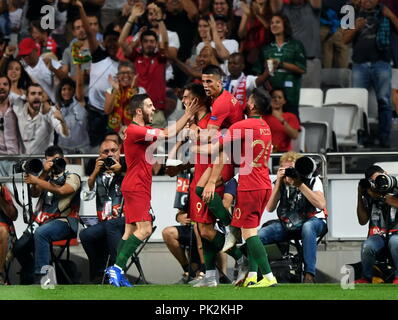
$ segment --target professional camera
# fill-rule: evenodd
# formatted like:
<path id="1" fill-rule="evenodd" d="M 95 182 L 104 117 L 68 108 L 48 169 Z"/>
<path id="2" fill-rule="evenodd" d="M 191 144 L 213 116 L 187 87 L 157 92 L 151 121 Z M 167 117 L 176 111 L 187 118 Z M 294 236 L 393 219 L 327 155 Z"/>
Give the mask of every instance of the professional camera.
<path id="1" fill-rule="evenodd" d="M 310 179 L 313 175 L 315 172 L 317 168 L 316 162 L 311 158 L 306 156 L 299 158 L 295 163 L 295 167 L 290 167 L 285 169 L 285 176 L 288 177 L 295 179 Z"/>
<path id="2" fill-rule="evenodd" d="M 55 158 L 52 160 L 53 164 L 53 165 L 51 169 L 54 174 L 56 175 L 60 174 L 65 171 L 66 165 L 66 161 L 62 158 Z"/>
<path id="3" fill-rule="evenodd" d="M 360 179 L 359 184 L 360 187 L 364 189 L 372 189 L 370 188 L 374 189 L 374 185 L 373 182 L 369 181 L 369 179 L 363 178 L 364 179 Z"/>
<path id="4" fill-rule="evenodd" d="M 374 183 L 374 190 L 382 194 L 387 194 L 389 193 L 398 194 L 398 181 L 396 177 L 391 176 L 387 174 L 380 174 L 375 178 Z"/>
<path id="5" fill-rule="evenodd" d="M 104 159 L 103 160 L 104 164 L 103 166 L 108 169 L 114 165 L 115 164 L 116 164 L 115 160 L 110 156 Z"/>
<path id="6" fill-rule="evenodd" d="M 15 173 L 25 173 L 37 175 L 43 170 L 43 165 L 41 160 L 39 159 L 29 159 L 27 160 L 20 160 L 14 165 L 14 169 Z"/>

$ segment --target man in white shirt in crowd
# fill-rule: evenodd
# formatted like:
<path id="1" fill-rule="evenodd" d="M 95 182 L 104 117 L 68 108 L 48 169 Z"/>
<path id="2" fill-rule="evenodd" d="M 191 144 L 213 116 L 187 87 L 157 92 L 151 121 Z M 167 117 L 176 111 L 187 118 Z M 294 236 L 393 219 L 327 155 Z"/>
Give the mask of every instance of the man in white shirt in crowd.
<path id="1" fill-rule="evenodd" d="M 245 68 L 244 56 L 240 53 L 234 53 L 230 55 L 228 62 L 228 68 L 230 75 L 224 77 L 223 81 L 223 85 L 224 89 L 228 91 L 234 95 L 241 105 L 244 110 L 247 100 L 251 93 L 255 88 L 263 86 L 266 81 L 268 74 L 267 70 L 262 74 L 258 76 L 250 75 L 246 75 L 242 72 Z"/>
<path id="2" fill-rule="evenodd" d="M 19 44 L 19 49 L 18 56 L 22 58 L 21 61 L 26 71 L 34 83 L 37 83 L 41 86 L 52 102 L 55 102 L 55 95 L 57 83 L 55 77 L 59 80 L 64 78 L 68 75 L 62 71 L 62 65 L 57 61 L 48 57 L 39 56 L 38 50 L 35 41 L 30 38 L 24 38 Z"/>
<path id="3" fill-rule="evenodd" d="M 27 101 L 25 104 L 19 103 L 13 105 L 13 109 L 18 119 L 18 125 L 22 143 L 22 153 L 30 155 L 31 154 L 44 154 L 44 152 L 49 146 L 53 144 L 54 138 L 54 130 L 63 137 L 67 137 L 69 134 L 69 130 L 64 120 L 60 111 L 53 106 L 43 104 L 43 90 L 39 84 L 31 84 L 27 90 Z"/>

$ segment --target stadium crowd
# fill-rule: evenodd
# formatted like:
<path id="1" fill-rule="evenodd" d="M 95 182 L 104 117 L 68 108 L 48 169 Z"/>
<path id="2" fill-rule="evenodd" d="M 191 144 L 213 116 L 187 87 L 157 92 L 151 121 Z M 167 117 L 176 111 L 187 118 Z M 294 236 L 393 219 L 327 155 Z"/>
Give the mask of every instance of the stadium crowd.
<path id="1" fill-rule="evenodd" d="M 164 129 L 171 120 L 184 128 L 186 122 L 198 129 L 218 130 L 229 127 L 243 118 L 243 114 L 264 119 L 272 135 L 272 147 L 265 153 L 293 151 L 292 141 L 300 136 L 299 100 L 301 88 L 321 88 L 321 68 L 351 68 L 353 87 L 374 89 L 377 98 L 378 116 L 377 142 L 373 147 L 390 148 L 392 120 L 398 113 L 398 3 L 392 0 L 255 0 L 251 1 L 209 0 L 0 0 L 0 155 L 46 155 L 47 161 L 73 154 L 101 153 L 93 168 L 85 173 L 90 177 L 90 189 L 97 193 L 97 212 L 100 218 L 102 237 L 108 237 L 110 262 L 124 266 L 133 252 L 152 233 L 147 224 L 129 229 L 127 221 L 122 243 L 115 244 L 115 231 L 121 238 L 123 222 L 114 223 L 112 236 L 106 235 L 108 222 L 121 205 L 120 193 L 105 196 L 109 186 L 104 179 L 109 175 L 119 187 L 120 171 L 127 172 L 129 183 L 137 183 L 137 178 L 128 176 L 135 164 L 130 153 L 125 165 L 119 155 L 136 145 L 126 137 L 142 134 L 132 130 L 130 124 Z M 269 243 L 267 231 L 251 233 L 253 223 L 241 225 L 235 221 L 230 226 L 239 228 L 250 249 L 243 255 L 232 247 L 225 251 L 234 257 L 242 270 L 248 258 L 251 269 L 257 263 L 269 285 L 274 279 L 258 243 Z M 198 221 L 204 256 L 200 252 L 195 262 L 200 266 L 206 265 L 206 277 L 195 285 L 214 286 L 214 275 L 207 281 L 209 268 L 215 269 L 215 255 L 223 248 L 224 236 L 214 225 L 213 219 Z M 33 185 L 38 197 L 45 193 L 43 207 L 47 204 L 54 210 L 54 199 L 61 202 L 64 197 L 70 202 L 80 189 L 80 181 L 73 175 L 64 177 L 62 190 L 56 190 L 36 179 L 59 181 L 60 172 L 53 173 L 49 166 L 38 178 L 26 177 L 26 183 Z M 44 224 L 35 231 L 35 251 L 46 251 L 45 255 L 36 252 L 35 273 L 41 275 L 40 268 L 50 259 L 48 242 L 55 240 L 49 231 L 40 237 Z M 0 206 L 6 218 L 0 225 L 2 244 L 13 233 L 12 222 L 16 217 L 7 188 L 3 185 L 2 192 L 4 205 Z M 93 237 L 88 228 L 82 239 L 91 264 L 91 279 L 99 278 L 107 256 L 98 259 L 92 244 Z M 224 212 L 223 204 L 213 202 L 209 194 L 216 198 L 209 181 L 200 181 L 198 176 L 191 197 L 206 199 L 212 212 Z M 346 4 L 352 5 L 355 11 L 355 29 L 342 29 L 340 23 L 344 15 L 339 9 Z M 1 176 L 11 176 L 13 161 L 2 159 L 0 165 Z M 125 195 L 135 189 L 125 187 L 123 195 L 130 209 L 136 198 Z M 105 154 L 116 157 L 116 162 L 102 170 Z M 311 283 L 314 277 L 314 259 L 312 257 L 307 279 Z M 170 132 L 150 131 L 153 137 L 169 138 Z M 4 272 L 6 249 L 1 249 L 0 272 Z M 50 17 L 45 19 L 41 9 L 45 5 L 51 7 Z M 152 174 L 162 174 L 165 168 L 154 165 Z M 53 214 L 65 219 L 65 212 L 47 212 L 49 217 Z M 324 202 L 312 203 L 313 207 L 324 210 Z M 118 268 L 113 267 L 107 274 L 111 280 Z M 26 269 L 33 269 L 33 259 L 25 262 Z M 189 273 L 185 261 L 181 259 L 185 276 Z M 110 134 L 116 137 L 114 143 L 106 143 Z M 296 181 L 292 181 L 294 187 L 307 189 Z M 123 286 L 127 283 L 120 279 L 112 283 Z M 77 209 L 68 205 L 65 210 L 74 213 Z M 270 101 L 258 97 L 270 93 Z M 226 174 L 222 182 L 226 182 L 234 176 Z M 321 225 L 314 234 L 319 235 L 325 226 Z M 256 286 L 257 280 L 253 280 L 245 285 Z M 191 123 L 187 119 L 202 116 Z M 271 190 L 271 184 L 259 188 Z M 48 200 L 49 193 L 59 195 Z M 242 194 L 253 189 L 237 190 Z M 128 217 L 131 224 L 142 220 L 135 220 Z M 214 215 L 219 221 L 226 217 L 222 216 Z M 240 116 L 232 108 L 240 109 Z M 123 147 L 119 139 L 127 141 Z"/>

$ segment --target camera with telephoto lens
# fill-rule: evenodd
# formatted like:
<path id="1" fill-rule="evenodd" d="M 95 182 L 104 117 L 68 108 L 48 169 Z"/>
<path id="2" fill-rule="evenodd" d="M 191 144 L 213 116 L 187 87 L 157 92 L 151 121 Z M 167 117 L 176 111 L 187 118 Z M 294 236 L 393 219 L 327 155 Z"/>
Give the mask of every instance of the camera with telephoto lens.
<path id="1" fill-rule="evenodd" d="M 297 159 L 294 167 L 290 167 L 285 169 L 285 176 L 288 177 L 295 179 L 310 179 L 314 174 L 317 168 L 316 162 L 311 158 L 306 156 Z"/>
<path id="2" fill-rule="evenodd" d="M 29 174 L 38 175 L 43 169 L 43 165 L 41 160 L 39 159 L 29 159 L 27 160 L 20 160 L 15 164 L 14 165 L 14 169 L 15 173 L 25 173 Z"/>
<path id="3" fill-rule="evenodd" d="M 56 175 L 60 174 L 65 171 L 66 165 L 66 161 L 62 158 L 55 158 L 51 161 L 53 162 L 53 166 L 51 167 L 52 173 Z"/>
<path id="4" fill-rule="evenodd" d="M 374 184 L 373 189 L 378 192 L 382 194 L 389 194 L 389 193 L 397 195 L 398 193 L 398 181 L 396 177 L 388 175 L 389 174 L 379 174 L 374 180 Z"/>
<path id="5" fill-rule="evenodd" d="M 104 159 L 102 159 L 103 163 L 104 163 L 103 166 L 104 168 L 109 169 L 115 164 L 116 164 L 115 160 L 110 156 Z"/>

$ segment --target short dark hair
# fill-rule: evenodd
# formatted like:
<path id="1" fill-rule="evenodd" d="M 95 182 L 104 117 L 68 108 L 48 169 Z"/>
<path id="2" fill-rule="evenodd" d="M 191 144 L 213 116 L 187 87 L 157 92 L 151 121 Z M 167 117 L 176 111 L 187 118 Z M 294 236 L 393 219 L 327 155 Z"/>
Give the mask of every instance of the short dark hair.
<path id="1" fill-rule="evenodd" d="M 51 157 L 57 154 L 58 154 L 62 157 L 64 157 L 64 153 L 61 147 L 60 147 L 56 145 L 52 145 L 54 146 L 49 146 L 45 151 L 45 157 Z"/>
<path id="2" fill-rule="evenodd" d="M 75 29 L 75 25 L 76 21 L 81 20 L 82 20 L 80 16 L 77 16 L 73 18 L 72 21 L 71 26 L 72 24 L 72 29 Z"/>
<path id="3" fill-rule="evenodd" d="M 135 116 L 136 114 L 137 109 L 142 109 L 144 100 L 149 98 L 151 97 L 147 94 L 137 94 L 133 96 L 129 105 L 129 110 L 132 115 Z"/>
<path id="4" fill-rule="evenodd" d="M 120 33 L 114 30 L 115 26 L 116 26 L 113 22 L 107 25 L 103 34 L 103 38 L 104 40 L 109 36 L 114 36 L 118 38 L 119 38 L 120 34 Z"/>
<path id="5" fill-rule="evenodd" d="M 254 89 L 251 95 L 251 96 L 253 99 L 254 100 L 255 108 L 261 115 L 263 115 L 267 114 L 270 104 L 271 99 L 269 93 L 267 92 L 264 93 L 259 91 L 258 89 Z"/>
<path id="6" fill-rule="evenodd" d="M 32 29 L 33 27 L 37 29 L 39 32 L 49 34 L 49 31 L 47 29 L 43 29 L 43 27 L 41 25 L 41 21 L 39 20 L 34 20 L 30 22 L 29 32 L 32 32 Z"/>
<path id="7" fill-rule="evenodd" d="M 135 67 L 133 63 L 131 61 L 127 60 L 125 61 L 120 61 L 118 67 L 118 71 L 123 67 L 127 67 L 131 69 L 135 72 Z"/>
<path id="8" fill-rule="evenodd" d="M 121 145 L 123 144 L 123 141 L 120 137 L 118 133 L 111 129 L 108 129 L 104 136 L 104 138 L 102 142 L 101 143 L 101 144 L 105 142 L 105 141 L 112 141 L 114 140 L 109 140 L 108 137 L 108 136 L 115 135 L 117 136 L 118 144 Z"/>
<path id="9" fill-rule="evenodd" d="M 27 88 L 27 94 L 29 94 L 29 89 L 32 87 L 37 87 L 41 88 L 44 93 L 44 90 L 41 86 L 40 84 L 36 83 L 30 83 L 28 87 Z"/>
<path id="10" fill-rule="evenodd" d="M 366 179 L 370 179 L 373 174 L 377 172 L 382 173 L 384 173 L 384 171 L 380 166 L 374 165 L 370 165 L 365 171 L 365 177 Z"/>
<path id="11" fill-rule="evenodd" d="M 189 91 L 202 102 L 205 103 L 207 108 L 210 109 L 211 105 L 211 103 L 210 99 L 206 94 L 206 93 L 202 84 L 194 83 L 188 83 L 188 84 L 184 86 L 183 90 L 187 90 Z"/>
<path id="12" fill-rule="evenodd" d="M 6 78 L 8 82 L 8 83 L 11 90 L 11 81 L 7 75 L 5 74 L 0 74 L 0 78 Z"/>
<path id="13" fill-rule="evenodd" d="M 148 36 L 152 36 L 155 37 L 156 41 L 158 41 L 158 37 L 157 33 L 152 30 L 145 30 L 145 31 L 141 33 L 140 38 L 140 42 L 142 42 L 144 38 L 144 37 Z"/>
<path id="14" fill-rule="evenodd" d="M 245 62 L 244 59 L 244 55 L 240 52 L 235 52 L 231 54 L 230 54 L 229 58 L 239 57 L 243 59 L 243 62 Z"/>
<path id="15" fill-rule="evenodd" d="M 210 64 L 210 65 L 207 66 L 203 68 L 202 73 L 203 74 L 212 75 L 216 75 L 220 78 L 222 78 L 224 74 L 221 68 L 218 66 Z"/>

